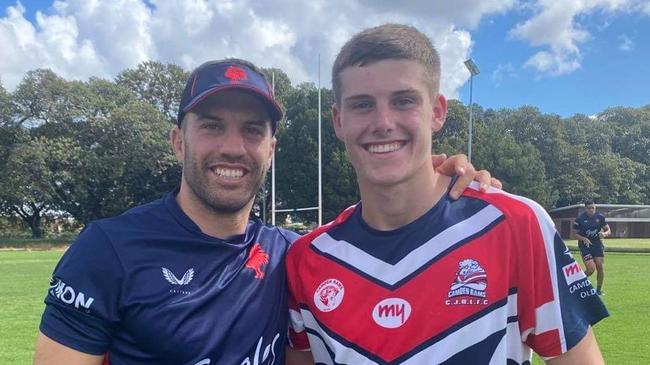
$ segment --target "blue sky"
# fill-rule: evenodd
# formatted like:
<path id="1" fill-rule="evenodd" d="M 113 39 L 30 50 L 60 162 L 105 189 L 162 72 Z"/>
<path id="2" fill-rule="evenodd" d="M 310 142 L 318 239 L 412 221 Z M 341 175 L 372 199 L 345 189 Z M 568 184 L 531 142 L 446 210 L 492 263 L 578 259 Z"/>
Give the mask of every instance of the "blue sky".
<path id="1" fill-rule="evenodd" d="M 17 1 L 0 0 L 0 42 L 2 49 L 0 60 L 0 78 L 7 89 L 13 90 L 27 70 L 48 67 L 67 79 L 86 79 L 92 76 L 111 78 L 124 69 L 150 59 L 175 63 L 189 70 L 206 60 L 233 56 L 246 58 L 264 67 L 279 67 L 288 73 L 294 83 L 316 81 L 318 53 L 322 58 L 321 80 L 329 80 L 331 63 L 342 43 L 361 29 L 386 22 L 398 22 L 414 25 L 430 36 L 440 51 L 443 67 L 442 90 L 449 98 L 459 98 L 466 104 L 469 98 L 469 75 L 461 62 L 471 56 L 482 70 L 474 80 L 474 101 L 486 108 L 513 108 L 531 104 L 542 111 L 567 117 L 578 113 L 593 115 L 613 106 L 642 106 L 650 103 L 650 0 L 455 0 L 417 0 L 399 3 L 388 0 L 350 0 L 345 2 L 276 0 L 185 1 L 181 0 L 113 0 Z"/>
<path id="2" fill-rule="evenodd" d="M 499 108 L 513 108 L 523 105 L 532 105 L 547 113 L 555 113 L 565 117 L 578 113 L 593 115 L 611 106 L 628 106 L 637 107 L 650 104 L 650 35 L 650 16 L 639 14 L 623 14 L 611 15 L 599 13 L 590 15 L 583 24 L 590 31 L 591 39 L 587 40 L 580 49 L 581 56 L 580 67 L 571 73 L 560 75 L 542 74 L 529 67 L 522 66 L 531 55 L 544 47 L 534 47 L 527 43 L 508 36 L 509 29 L 526 18 L 523 14 L 506 14 L 487 19 L 471 33 L 474 45 L 470 56 L 479 64 L 482 73 L 474 79 L 474 100 L 484 107 Z M 469 84 L 465 84 L 460 95 L 463 101 L 469 100 Z"/>

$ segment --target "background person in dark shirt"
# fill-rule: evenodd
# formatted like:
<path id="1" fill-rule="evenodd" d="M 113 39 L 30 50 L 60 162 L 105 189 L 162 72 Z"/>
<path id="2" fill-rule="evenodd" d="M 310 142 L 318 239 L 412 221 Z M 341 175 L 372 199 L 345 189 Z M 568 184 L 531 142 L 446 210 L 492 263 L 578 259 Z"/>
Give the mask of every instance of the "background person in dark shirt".
<path id="1" fill-rule="evenodd" d="M 592 200 L 585 201 L 585 212 L 578 216 L 574 223 L 574 227 L 577 231 L 578 243 L 585 267 L 585 273 L 588 277 L 595 271 L 597 271 L 597 293 L 602 296 L 602 287 L 604 279 L 604 247 L 602 239 L 610 235 L 611 231 L 607 223 L 604 215 L 596 212 L 596 206 Z"/>

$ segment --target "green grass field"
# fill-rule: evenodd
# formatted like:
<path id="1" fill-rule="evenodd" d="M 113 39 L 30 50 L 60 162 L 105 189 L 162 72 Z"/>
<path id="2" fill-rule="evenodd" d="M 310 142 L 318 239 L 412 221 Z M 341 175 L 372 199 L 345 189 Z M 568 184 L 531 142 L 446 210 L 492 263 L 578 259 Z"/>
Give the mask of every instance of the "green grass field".
<path id="1" fill-rule="evenodd" d="M 0 364 L 31 364 L 33 353 L 33 348 L 41 313 L 44 307 L 43 300 L 49 285 L 49 279 L 54 266 L 62 255 L 61 251 L 5 251 L 0 253 L 0 309 Z"/>
<path id="2" fill-rule="evenodd" d="M 610 312 L 611 316 L 595 326 L 595 331 L 602 351 L 608 364 L 639 365 L 650 365 L 650 342 L 646 336 L 650 328 L 650 280 L 650 254 L 611 253 L 607 255 L 606 262 L 607 275 L 604 289 L 607 294 L 604 298 Z M 43 306 L 43 299 L 47 290 L 52 269 L 62 254 L 62 251 L 0 251 L 0 341 L 0 364 L 31 364 L 33 353 L 33 347 Z M 533 364 L 542 364 L 536 358 Z"/>
<path id="3" fill-rule="evenodd" d="M 635 249 L 650 250 L 650 238 L 638 238 L 622 239 L 608 238 L 604 240 L 605 248 L 624 248 Z M 577 240 L 566 240 L 565 243 L 570 247 L 577 247 L 578 245 Z"/>

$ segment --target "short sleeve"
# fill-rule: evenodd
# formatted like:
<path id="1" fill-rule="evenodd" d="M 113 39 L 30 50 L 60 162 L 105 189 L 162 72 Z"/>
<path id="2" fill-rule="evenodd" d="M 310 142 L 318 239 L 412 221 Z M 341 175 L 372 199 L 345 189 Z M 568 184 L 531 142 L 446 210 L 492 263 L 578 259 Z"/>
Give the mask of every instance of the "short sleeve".
<path id="1" fill-rule="evenodd" d="M 576 217 L 573 223 L 573 229 L 579 232 L 581 229 L 581 227 L 579 221 L 579 217 Z"/>
<path id="2" fill-rule="evenodd" d="M 530 222 L 528 242 L 524 245 L 525 249 L 520 251 L 520 284 L 518 295 L 522 340 L 541 356 L 545 358 L 556 357 L 570 350 L 585 336 L 589 327 L 609 315 L 602 301 L 560 237 L 548 215 L 541 208 L 536 214 L 536 222 Z"/>
<path id="3" fill-rule="evenodd" d="M 300 248 L 295 245 L 289 249 L 287 260 L 287 273 L 289 293 L 289 310 L 290 314 L 289 333 L 289 345 L 296 350 L 308 350 L 310 347 L 307 334 L 305 327 L 303 318 L 299 304 L 301 292 L 300 293 L 299 268 L 299 260 L 298 256 Z"/>
<path id="4" fill-rule="evenodd" d="M 66 252 L 55 268 L 45 300 L 46 307 L 41 320 L 40 331 L 53 340 L 66 346 L 85 353 L 100 355 L 106 352 L 111 342 L 115 328 L 119 322 L 119 304 L 123 279 L 123 269 L 107 236 L 97 224 L 90 224 L 79 236 Z"/>

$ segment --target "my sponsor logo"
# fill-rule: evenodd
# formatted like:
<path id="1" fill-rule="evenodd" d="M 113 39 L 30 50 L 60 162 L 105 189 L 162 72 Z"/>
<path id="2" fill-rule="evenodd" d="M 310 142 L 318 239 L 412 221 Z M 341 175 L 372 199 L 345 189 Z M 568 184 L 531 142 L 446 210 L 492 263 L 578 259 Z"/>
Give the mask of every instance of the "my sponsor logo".
<path id="1" fill-rule="evenodd" d="M 583 272 L 578 263 L 575 261 L 563 267 L 562 270 L 568 286 L 579 280 L 586 278 Z"/>
<path id="2" fill-rule="evenodd" d="M 162 266 L 163 277 L 167 280 L 166 281 L 173 285 L 177 286 L 182 287 L 189 284 L 193 279 L 195 273 L 193 268 L 188 269 L 180 279 L 176 277 L 172 271 Z M 178 289 L 170 289 L 169 292 L 177 294 L 183 294 L 187 295 L 191 293 L 190 291 Z"/>
<path id="3" fill-rule="evenodd" d="M 332 278 L 322 282 L 316 290 L 314 294 L 314 303 L 319 310 L 323 312 L 328 312 L 337 308 L 343 300 L 344 294 L 344 286 L 339 280 Z"/>
<path id="4" fill-rule="evenodd" d="M 406 300 L 399 298 L 387 298 L 378 303 L 374 308 L 372 314 L 374 321 L 379 325 L 386 328 L 396 328 L 400 327 L 409 319 L 411 312 L 411 306 Z"/>
<path id="5" fill-rule="evenodd" d="M 448 297 L 444 304 L 448 305 L 486 305 L 489 303 L 486 292 L 487 286 L 487 273 L 481 266 L 477 260 L 471 259 L 465 259 L 459 262 L 456 274 L 456 278 L 452 284 L 448 293 Z"/>
<path id="6" fill-rule="evenodd" d="M 91 306 L 94 301 L 93 297 L 86 296 L 83 292 L 77 291 L 57 277 L 52 277 L 50 283 L 49 294 L 66 304 L 73 305 L 77 310 L 82 308 L 89 312 Z"/>

